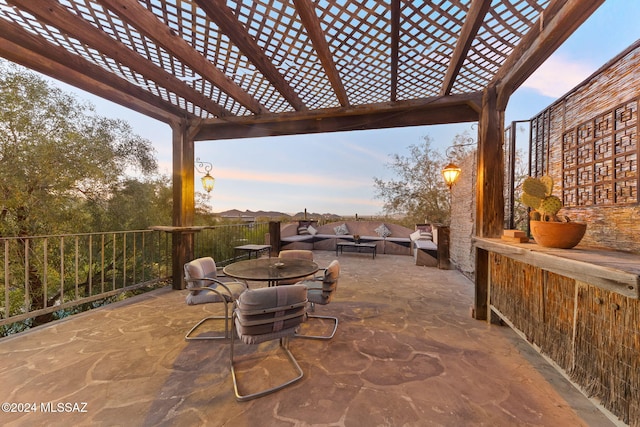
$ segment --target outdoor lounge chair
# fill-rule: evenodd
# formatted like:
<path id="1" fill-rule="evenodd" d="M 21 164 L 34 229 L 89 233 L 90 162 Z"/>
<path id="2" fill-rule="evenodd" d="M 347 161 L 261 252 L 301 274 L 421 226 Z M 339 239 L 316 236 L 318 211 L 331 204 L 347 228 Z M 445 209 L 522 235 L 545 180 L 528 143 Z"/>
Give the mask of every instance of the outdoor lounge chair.
<path id="1" fill-rule="evenodd" d="M 223 282 L 217 272 L 215 261 L 210 257 L 202 257 L 189 262 L 184 265 L 185 279 L 189 293 L 186 298 L 187 305 L 194 305 L 212 303 L 224 303 L 224 316 L 216 315 L 206 317 L 193 326 L 185 336 L 185 340 L 199 340 L 222 339 L 229 338 L 230 334 L 229 315 L 229 304 L 232 304 L 239 295 L 247 289 L 246 283 L 235 281 L 229 281 Z M 224 319 L 224 336 L 192 336 L 196 329 L 206 322 L 215 319 Z"/>
<path id="2" fill-rule="evenodd" d="M 297 283 L 307 287 L 307 298 L 311 307 L 310 311 L 315 313 L 315 304 L 326 305 L 330 303 L 337 288 L 340 271 L 340 262 L 334 259 L 324 271 L 323 277 L 317 277 L 312 280 L 305 280 Z M 338 324 L 338 318 L 331 316 L 324 316 L 307 314 L 307 318 L 329 319 L 333 321 L 333 329 L 329 335 L 308 335 L 296 334 L 296 337 L 315 339 L 322 339 L 327 340 L 333 338 L 336 332 Z"/>
<path id="3" fill-rule="evenodd" d="M 292 285 L 253 289 L 243 292 L 236 301 L 233 313 L 233 323 L 234 329 L 231 336 L 230 357 L 230 364 L 236 400 L 243 401 L 254 399 L 272 393 L 298 381 L 303 377 L 303 372 L 295 358 L 288 348 L 288 338 L 294 336 L 300 325 L 304 321 L 307 302 L 307 288 L 302 285 Z M 273 340 L 280 339 L 280 347 L 288 357 L 296 372 L 295 377 L 277 385 L 261 386 L 262 390 L 241 394 L 238 377 L 249 377 L 243 383 L 254 385 L 270 380 L 269 375 L 264 375 L 262 368 L 255 370 L 260 373 L 260 377 L 250 377 L 250 373 L 238 374 L 236 365 L 238 361 L 234 359 L 235 338 L 236 332 L 239 340 L 245 344 L 254 345 Z M 251 370 L 257 368 L 253 363 Z"/>

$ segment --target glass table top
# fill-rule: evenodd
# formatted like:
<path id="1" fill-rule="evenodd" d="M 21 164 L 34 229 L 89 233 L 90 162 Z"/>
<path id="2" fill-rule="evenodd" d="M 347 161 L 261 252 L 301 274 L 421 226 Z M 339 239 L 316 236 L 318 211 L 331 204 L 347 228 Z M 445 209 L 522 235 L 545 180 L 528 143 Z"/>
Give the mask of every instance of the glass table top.
<path id="1" fill-rule="evenodd" d="M 318 271 L 319 267 L 315 262 L 307 260 L 287 258 L 262 258 L 250 260 L 241 261 L 228 265 L 223 268 L 223 272 L 228 276 L 244 280 L 276 282 L 280 280 L 301 278 L 312 275 Z"/>

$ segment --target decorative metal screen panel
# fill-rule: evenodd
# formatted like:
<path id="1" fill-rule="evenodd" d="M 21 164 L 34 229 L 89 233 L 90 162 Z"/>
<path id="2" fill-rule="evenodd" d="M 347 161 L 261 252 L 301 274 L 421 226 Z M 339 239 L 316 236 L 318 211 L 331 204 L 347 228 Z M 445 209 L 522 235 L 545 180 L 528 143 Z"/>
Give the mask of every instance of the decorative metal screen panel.
<path id="1" fill-rule="evenodd" d="M 567 131 L 563 135 L 562 144 L 563 162 L 562 193 L 564 206 L 573 206 L 612 205 L 638 203 L 638 159 L 639 149 L 637 137 L 638 129 L 638 97 L 602 114 Z"/>
<path id="2" fill-rule="evenodd" d="M 548 173 L 548 158 L 550 146 L 551 114 L 550 110 L 546 110 L 531 120 L 531 131 L 530 154 L 529 174 L 532 176 L 541 176 Z"/>

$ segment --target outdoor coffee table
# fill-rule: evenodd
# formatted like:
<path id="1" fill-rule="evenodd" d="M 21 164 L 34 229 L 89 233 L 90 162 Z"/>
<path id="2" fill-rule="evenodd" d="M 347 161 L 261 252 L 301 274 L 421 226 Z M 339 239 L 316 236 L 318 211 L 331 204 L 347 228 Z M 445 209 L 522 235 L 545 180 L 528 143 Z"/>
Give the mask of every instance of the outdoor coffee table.
<path id="1" fill-rule="evenodd" d="M 338 252 L 343 253 L 344 247 L 353 248 L 358 252 L 361 252 L 361 249 L 367 251 L 371 251 L 374 259 L 377 251 L 377 247 L 376 243 L 367 243 L 345 242 L 336 242 L 336 256 L 338 256 Z"/>
<path id="2" fill-rule="evenodd" d="M 247 245 L 238 246 L 234 247 L 235 252 L 236 254 L 241 251 L 248 252 L 249 254 L 249 259 L 251 259 L 253 253 L 255 253 L 255 257 L 258 258 L 260 252 L 267 250 L 271 258 L 271 245 L 245 244 Z"/>
<path id="3" fill-rule="evenodd" d="M 314 274 L 320 269 L 315 262 L 307 260 L 290 258 L 262 258 L 241 261 L 225 266 L 223 269 L 224 274 L 231 277 L 242 280 L 255 281 L 264 281 L 268 282 L 268 286 L 276 286 L 280 280 L 300 279 Z"/>

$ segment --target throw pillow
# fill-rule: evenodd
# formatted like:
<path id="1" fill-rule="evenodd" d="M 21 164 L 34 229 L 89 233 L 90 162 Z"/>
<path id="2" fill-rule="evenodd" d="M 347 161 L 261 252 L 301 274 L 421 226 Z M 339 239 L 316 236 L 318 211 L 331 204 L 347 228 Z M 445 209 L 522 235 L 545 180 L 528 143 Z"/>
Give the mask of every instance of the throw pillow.
<path id="1" fill-rule="evenodd" d="M 421 239 L 432 240 L 433 240 L 433 235 L 431 232 L 427 232 L 421 231 L 420 233 Z"/>
<path id="2" fill-rule="evenodd" d="M 347 224 L 342 224 L 333 228 L 336 235 L 348 235 L 349 233 L 349 231 L 346 225 Z"/>
<path id="3" fill-rule="evenodd" d="M 299 226 L 297 232 L 298 230 L 298 235 L 306 235 L 311 234 L 308 231 L 308 227 L 306 226 Z"/>
<path id="4" fill-rule="evenodd" d="M 392 234 L 390 230 L 387 228 L 385 224 L 382 224 L 374 230 L 378 235 L 380 237 L 384 238 L 388 237 Z"/>
<path id="5" fill-rule="evenodd" d="M 317 230 L 312 226 L 310 224 L 307 228 L 308 233 L 312 235 L 316 235 L 317 234 Z"/>

